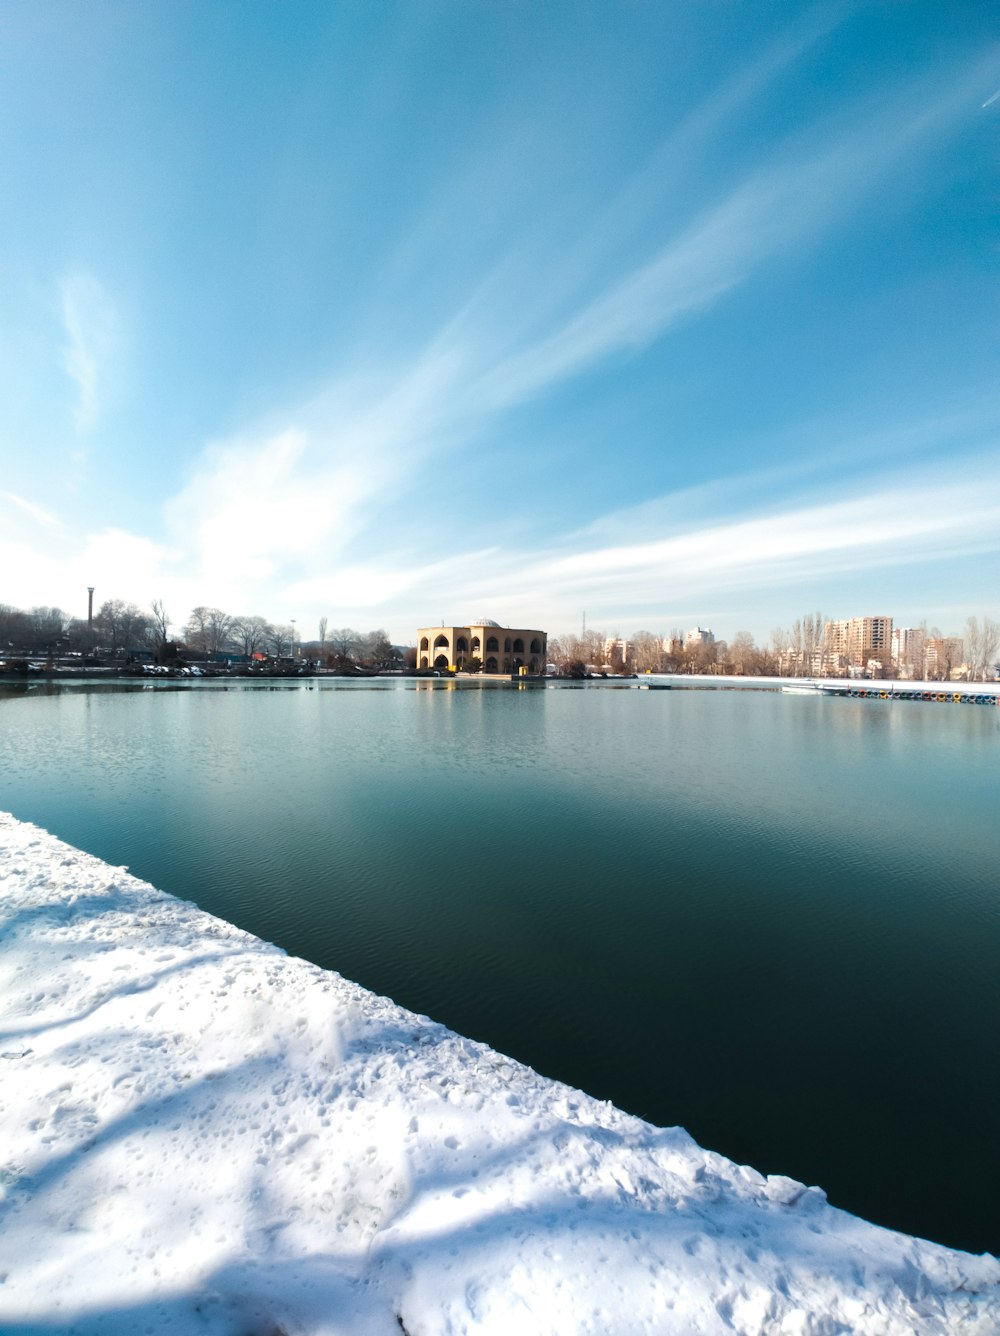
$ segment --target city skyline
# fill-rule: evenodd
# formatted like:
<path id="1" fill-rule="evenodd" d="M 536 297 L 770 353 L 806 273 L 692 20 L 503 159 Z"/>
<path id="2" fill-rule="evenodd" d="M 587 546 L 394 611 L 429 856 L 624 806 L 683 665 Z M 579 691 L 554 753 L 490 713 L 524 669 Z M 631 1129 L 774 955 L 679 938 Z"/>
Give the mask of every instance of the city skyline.
<path id="1" fill-rule="evenodd" d="M 960 631 L 967 617 L 995 614 L 1000 522 L 993 201 L 1000 56 L 987 13 L 975 5 L 718 7 L 435 5 L 72 6 L 44 1 L 7 12 L 0 72 L 6 210 L 0 218 L 0 562 L 0 601 L 86 614 L 86 587 L 145 606 L 160 597 L 180 624 L 198 603 L 309 625 L 383 626 L 401 644 L 427 622 L 463 623 L 474 613 L 572 634 L 583 615 L 610 634 L 700 625 L 767 636 L 810 607 L 836 618 L 873 614 Z"/>

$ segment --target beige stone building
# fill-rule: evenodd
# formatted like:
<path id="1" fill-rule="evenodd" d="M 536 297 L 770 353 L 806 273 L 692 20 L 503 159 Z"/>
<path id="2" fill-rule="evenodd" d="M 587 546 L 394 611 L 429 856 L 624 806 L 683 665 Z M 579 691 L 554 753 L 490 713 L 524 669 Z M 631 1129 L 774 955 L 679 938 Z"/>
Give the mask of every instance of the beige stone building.
<path id="1" fill-rule="evenodd" d="M 458 671 L 480 671 L 484 673 L 516 676 L 544 674 L 547 660 L 547 633 L 538 629 L 504 628 L 492 619 L 483 618 L 464 626 L 447 626 L 420 628 L 417 633 L 417 668 Z"/>

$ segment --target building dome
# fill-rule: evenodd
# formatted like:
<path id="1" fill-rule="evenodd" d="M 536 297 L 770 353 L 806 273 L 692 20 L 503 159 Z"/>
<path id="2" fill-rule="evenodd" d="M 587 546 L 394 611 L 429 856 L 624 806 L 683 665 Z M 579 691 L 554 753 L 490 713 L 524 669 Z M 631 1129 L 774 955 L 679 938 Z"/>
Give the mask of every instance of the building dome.
<path id="1" fill-rule="evenodd" d="M 493 627 L 500 628 L 500 623 L 490 618 L 473 618 L 468 625 L 472 626 Z"/>

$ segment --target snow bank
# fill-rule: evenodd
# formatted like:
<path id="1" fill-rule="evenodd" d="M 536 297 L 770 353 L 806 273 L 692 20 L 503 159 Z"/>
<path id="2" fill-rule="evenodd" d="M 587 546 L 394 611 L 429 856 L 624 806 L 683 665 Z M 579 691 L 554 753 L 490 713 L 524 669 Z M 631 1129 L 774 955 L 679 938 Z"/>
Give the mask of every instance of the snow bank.
<path id="1" fill-rule="evenodd" d="M 0 813 L 0 1329 L 4 1333 L 224 1333 L 229 1336 L 331 1333 L 426 1336 L 447 1333 L 813 1333 L 997 1333 L 1000 1329 L 1000 1264 L 882 1230 L 829 1206 L 820 1190 L 741 1167 L 701 1149 L 680 1129 L 656 1129 L 272 947 L 40 831 Z"/>

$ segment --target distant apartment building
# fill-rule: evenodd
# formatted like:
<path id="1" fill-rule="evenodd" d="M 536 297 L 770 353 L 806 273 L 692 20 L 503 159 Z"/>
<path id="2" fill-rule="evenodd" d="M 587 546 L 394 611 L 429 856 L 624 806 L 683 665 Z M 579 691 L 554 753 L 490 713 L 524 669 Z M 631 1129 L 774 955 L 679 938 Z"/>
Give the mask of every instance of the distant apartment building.
<path id="1" fill-rule="evenodd" d="M 894 628 L 892 635 L 892 659 L 901 677 L 910 678 L 924 675 L 925 640 L 925 632 L 920 628 Z"/>
<path id="2" fill-rule="evenodd" d="M 964 647 L 962 639 L 951 637 L 927 637 L 924 644 L 923 675 L 927 680 L 949 680 L 963 668 Z"/>
<path id="3" fill-rule="evenodd" d="M 709 629 L 698 626 L 686 633 L 683 646 L 687 649 L 695 648 L 701 646 L 709 646 L 715 644 L 715 637 L 713 632 Z"/>
<path id="4" fill-rule="evenodd" d="M 848 662 L 845 655 L 821 649 L 807 650 L 790 647 L 781 651 L 778 655 L 778 671 L 780 675 L 791 676 L 842 676 L 847 674 Z"/>
<path id="5" fill-rule="evenodd" d="M 824 649 L 831 654 L 847 657 L 848 630 L 850 624 L 848 620 L 828 621 L 824 628 Z"/>
<path id="6" fill-rule="evenodd" d="M 866 666 L 873 660 L 885 665 L 889 661 L 892 647 L 893 617 L 872 616 L 827 622 L 824 629 L 824 649 L 828 654 L 843 657 L 849 664 Z"/>
<path id="7" fill-rule="evenodd" d="M 627 663 L 629 656 L 629 641 L 619 638 L 607 638 L 604 643 L 604 654 L 606 661 L 610 663 L 619 660 L 623 663 Z"/>

